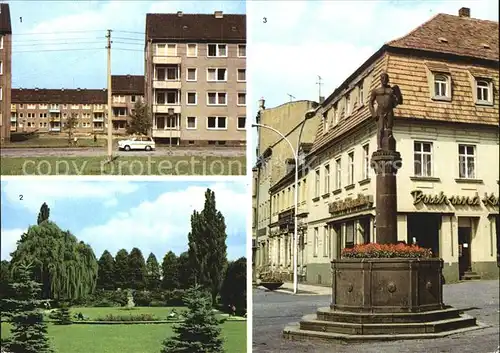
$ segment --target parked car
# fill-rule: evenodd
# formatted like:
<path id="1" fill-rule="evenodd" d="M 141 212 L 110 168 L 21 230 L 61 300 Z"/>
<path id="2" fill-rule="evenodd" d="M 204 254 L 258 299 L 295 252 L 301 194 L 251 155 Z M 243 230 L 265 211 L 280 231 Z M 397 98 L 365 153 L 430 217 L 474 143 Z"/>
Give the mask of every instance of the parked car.
<path id="1" fill-rule="evenodd" d="M 132 150 L 143 150 L 150 151 L 155 149 L 155 143 L 152 137 L 142 136 L 138 137 L 132 137 L 128 139 L 118 141 L 118 146 L 119 150 L 123 150 L 127 151 Z"/>

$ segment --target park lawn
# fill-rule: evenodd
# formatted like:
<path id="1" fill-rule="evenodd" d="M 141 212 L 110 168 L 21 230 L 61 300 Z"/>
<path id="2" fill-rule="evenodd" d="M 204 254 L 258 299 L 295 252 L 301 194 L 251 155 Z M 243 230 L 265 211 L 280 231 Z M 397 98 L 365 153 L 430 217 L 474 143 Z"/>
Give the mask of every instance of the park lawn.
<path id="1" fill-rule="evenodd" d="M 97 156 L 93 157 L 0 157 L 1 175 L 28 175 L 33 176 L 56 175 L 246 175 L 246 156 L 230 157 L 220 157 L 216 156 L 202 157 L 192 156 L 119 156 L 110 164 L 106 163 L 106 157 Z"/>
<path id="2" fill-rule="evenodd" d="M 77 145 L 70 144 L 67 137 L 63 138 L 34 138 L 23 141 L 11 142 L 4 147 L 11 148 L 57 148 L 80 147 L 102 147 L 106 146 L 106 140 L 101 138 L 94 142 L 93 138 L 82 138 L 78 137 Z"/>
<path id="3" fill-rule="evenodd" d="M 186 308 L 184 307 L 135 307 L 131 309 L 128 309 L 124 307 L 72 307 L 70 310 L 71 315 L 73 315 L 80 312 L 86 317 L 90 320 L 94 320 L 99 317 L 103 317 L 110 314 L 115 315 L 133 315 L 150 314 L 160 319 L 167 319 L 168 314 L 170 314 L 174 308 L 177 313 L 185 312 Z"/>
<path id="4" fill-rule="evenodd" d="M 57 353 L 155 353 L 160 352 L 161 346 L 164 339 L 173 335 L 173 324 L 131 325 L 76 325 L 63 326 L 48 324 L 48 334 Z M 229 321 L 222 324 L 222 335 L 225 341 L 226 352 L 237 353 L 246 353 L 246 321 Z M 1 323 L 2 338 L 10 335 L 10 326 L 6 323 Z"/>

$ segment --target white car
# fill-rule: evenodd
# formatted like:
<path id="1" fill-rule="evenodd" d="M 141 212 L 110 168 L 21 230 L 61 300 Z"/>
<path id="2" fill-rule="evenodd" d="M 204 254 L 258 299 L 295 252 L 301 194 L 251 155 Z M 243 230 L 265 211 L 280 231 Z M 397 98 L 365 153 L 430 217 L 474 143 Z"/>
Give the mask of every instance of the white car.
<path id="1" fill-rule="evenodd" d="M 121 140 L 118 142 L 118 146 L 119 150 L 123 150 L 127 151 L 134 150 L 144 150 L 148 151 L 155 150 L 155 143 L 152 137 L 149 137 L 146 136 L 142 137 L 133 137 L 125 140 Z"/>

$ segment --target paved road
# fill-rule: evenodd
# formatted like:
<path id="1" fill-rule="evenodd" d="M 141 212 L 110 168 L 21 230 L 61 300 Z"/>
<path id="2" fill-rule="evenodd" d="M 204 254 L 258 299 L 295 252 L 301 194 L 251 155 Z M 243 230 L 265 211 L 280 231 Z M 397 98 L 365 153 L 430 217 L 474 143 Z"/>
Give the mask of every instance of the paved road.
<path id="1" fill-rule="evenodd" d="M 105 156 L 108 151 L 104 148 L 97 148 L 93 147 L 85 148 L 2 148 L 0 151 L 2 157 L 19 157 L 23 158 L 30 157 L 82 157 Z M 209 148 L 205 149 L 187 148 L 172 148 L 171 153 L 169 147 L 159 147 L 154 151 L 150 152 L 142 151 L 114 151 L 114 155 L 127 156 L 188 156 L 199 156 L 206 157 L 210 156 L 227 157 L 238 157 L 245 156 L 246 152 L 246 148 Z"/>
<path id="2" fill-rule="evenodd" d="M 278 352 L 295 353 L 313 352 L 318 353 L 454 353 L 494 353 L 499 345 L 499 281 L 479 281 L 445 285 L 443 290 L 445 303 L 460 309 L 468 309 L 467 313 L 475 317 L 480 321 L 492 326 L 487 328 L 432 340 L 408 340 L 391 342 L 363 343 L 343 343 L 339 342 L 323 343 L 312 343 L 282 340 L 282 329 L 291 322 L 298 322 L 303 315 L 314 313 L 318 307 L 324 307 L 329 305 L 330 296 L 296 296 L 280 293 L 271 293 L 256 288 L 253 292 L 253 352 L 260 353 L 274 353 Z"/>

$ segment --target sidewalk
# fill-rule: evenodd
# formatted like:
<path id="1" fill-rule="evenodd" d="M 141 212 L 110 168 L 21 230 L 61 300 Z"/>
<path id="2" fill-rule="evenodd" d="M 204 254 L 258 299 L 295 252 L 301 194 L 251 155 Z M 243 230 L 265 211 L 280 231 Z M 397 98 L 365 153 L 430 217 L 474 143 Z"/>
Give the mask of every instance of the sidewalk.
<path id="1" fill-rule="evenodd" d="M 320 286 L 314 285 L 304 284 L 298 283 L 298 290 L 297 295 L 331 295 L 332 291 L 331 287 L 327 286 Z M 293 294 L 293 282 L 285 282 L 280 289 L 275 290 L 275 292 L 287 294 Z M 258 286 L 259 289 L 264 290 L 263 287 Z"/>

